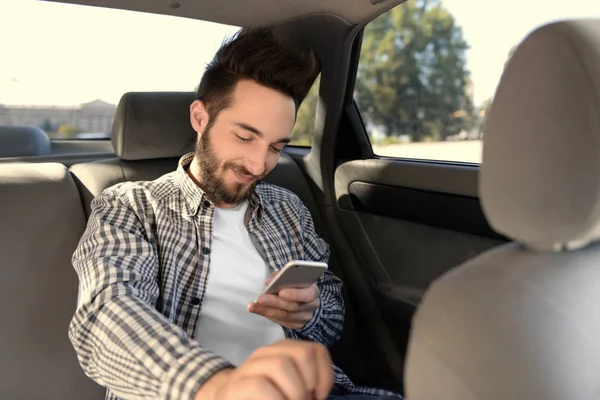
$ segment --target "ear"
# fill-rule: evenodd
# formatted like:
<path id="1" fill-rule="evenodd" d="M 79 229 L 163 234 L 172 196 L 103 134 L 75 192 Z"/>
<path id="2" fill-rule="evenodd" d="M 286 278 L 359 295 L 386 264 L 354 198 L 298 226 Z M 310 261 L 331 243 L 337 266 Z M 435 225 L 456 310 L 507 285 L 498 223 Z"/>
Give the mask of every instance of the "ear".
<path id="1" fill-rule="evenodd" d="M 209 120 L 209 116 L 204 103 L 200 100 L 195 100 L 190 107 L 190 121 L 192 126 L 194 130 L 200 134 L 202 134 L 208 125 Z"/>

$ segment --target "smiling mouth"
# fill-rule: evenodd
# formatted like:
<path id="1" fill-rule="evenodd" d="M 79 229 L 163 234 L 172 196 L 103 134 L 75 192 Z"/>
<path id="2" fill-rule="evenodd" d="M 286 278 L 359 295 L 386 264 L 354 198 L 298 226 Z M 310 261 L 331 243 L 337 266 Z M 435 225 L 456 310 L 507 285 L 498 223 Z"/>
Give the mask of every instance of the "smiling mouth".
<path id="1" fill-rule="evenodd" d="M 255 177 L 252 175 L 245 175 L 233 170 L 233 172 L 237 180 L 238 179 L 240 182 L 245 183 L 250 183 L 255 180 Z"/>

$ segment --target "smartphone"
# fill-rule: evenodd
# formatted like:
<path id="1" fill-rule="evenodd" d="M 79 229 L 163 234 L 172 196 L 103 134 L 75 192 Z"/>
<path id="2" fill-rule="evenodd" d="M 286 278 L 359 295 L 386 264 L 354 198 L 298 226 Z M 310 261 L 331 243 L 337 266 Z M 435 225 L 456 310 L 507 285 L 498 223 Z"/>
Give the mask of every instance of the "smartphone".
<path id="1" fill-rule="evenodd" d="M 319 262 L 296 260 L 292 260 L 286 264 L 284 268 L 280 271 L 261 294 L 276 294 L 281 290 L 287 288 L 305 288 L 310 286 L 318 280 L 321 275 L 327 268 L 327 263 Z"/>

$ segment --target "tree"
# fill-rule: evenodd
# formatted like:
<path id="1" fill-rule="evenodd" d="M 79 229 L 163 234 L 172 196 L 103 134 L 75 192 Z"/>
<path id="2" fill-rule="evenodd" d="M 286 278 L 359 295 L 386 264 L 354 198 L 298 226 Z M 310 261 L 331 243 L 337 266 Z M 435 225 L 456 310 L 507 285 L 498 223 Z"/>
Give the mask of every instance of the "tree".
<path id="1" fill-rule="evenodd" d="M 477 120 L 471 98 L 469 73 L 466 68 L 466 52 L 468 46 L 452 15 L 442 7 L 440 0 L 410 0 L 403 5 L 396 7 L 373 20 L 364 30 L 355 94 L 355 98 L 368 125 L 379 128 L 388 136 L 408 135 L 413 141 L 442 140 L 463 130 L 471 130 L 475 125 Z"/>
<path id="2" fill-rule="evenodd" d="M 292 144 L 303 146 L 311 146 L 314 134 L 314 130 L 316 111 L 319 98 L 320 74 L 316 79 L 306 97 L 299 108 L 297 117 L 292 136 Z"/>

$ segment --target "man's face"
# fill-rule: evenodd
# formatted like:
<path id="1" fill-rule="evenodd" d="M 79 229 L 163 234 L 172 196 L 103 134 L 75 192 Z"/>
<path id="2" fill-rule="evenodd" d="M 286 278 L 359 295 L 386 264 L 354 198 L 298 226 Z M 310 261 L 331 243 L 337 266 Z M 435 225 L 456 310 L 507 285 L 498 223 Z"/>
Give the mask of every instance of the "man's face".
<path id="1" fill-rule="evenodd" d="M 265 87 L 253 81 L 244 80 L 239 82 L 234 91 L 231 105 L 220 112 L 215 120 L 210 120 L 204 105 L 201 101 L 194 102 L 191 107 L 191 121 L 195 130 L 201 134 L 195 160 L 196 168 L 192 168 L 191 172 L 208 195 L 212 197 L 217 206 L 235 206 L 247 198 L 259 180 L 263 179 L 276 165 L 283 147 L 289 140 L 295 120 L 295 105 L 293 99 L 274 90 Z"/>

